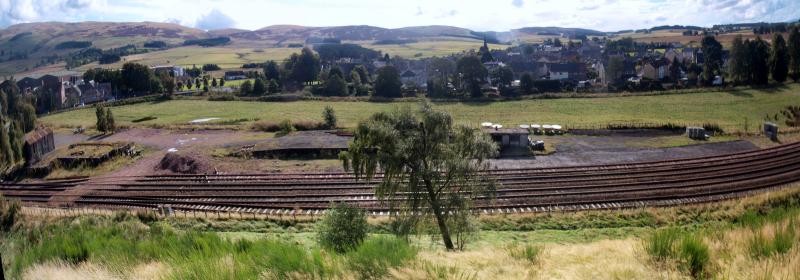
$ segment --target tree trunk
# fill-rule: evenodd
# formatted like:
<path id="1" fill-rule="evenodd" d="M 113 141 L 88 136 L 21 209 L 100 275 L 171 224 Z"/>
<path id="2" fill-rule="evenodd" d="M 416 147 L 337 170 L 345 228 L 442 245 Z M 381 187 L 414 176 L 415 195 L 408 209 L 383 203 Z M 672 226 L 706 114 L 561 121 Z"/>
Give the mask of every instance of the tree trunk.
<path id="1" fill-rule="evenodd" d="M 451 239 L 450 233 L 443 214 L 441 211 L 438 198 L 434 192 L 432 184 L 427 180 L 425 180 L 426 186 L 428 193 L 432 211 L 433 211 L 436 218 L 439 229 L 443 239 L 444 244 L 447 250 L 454 250 L 455 248 Z"/>

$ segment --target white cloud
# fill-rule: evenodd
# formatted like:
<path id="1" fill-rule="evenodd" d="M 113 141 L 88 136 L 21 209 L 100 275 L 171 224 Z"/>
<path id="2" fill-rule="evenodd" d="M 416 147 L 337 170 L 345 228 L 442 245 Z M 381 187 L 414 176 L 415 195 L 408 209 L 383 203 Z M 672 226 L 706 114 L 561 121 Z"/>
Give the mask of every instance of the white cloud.
<path id="1" fill-rule="evenodd" d="M 198 19 L 195 25 L 198 28 L 206 30 L 222 29 L 227 28 L 235 27 L 236 22 L 230 17 L 223 13 L 217 9 L 213 9 L 212 11 Z"/>
<path id="2" fill-rule="evenodd" d="M 268 1 L 232 0 L 200 0 L 0 0 L 0 27 L 15 23 L 52 20 L 65 21 L 97 20 L 106 21 L 137 21 L 176 22 L 205 29 L 234 27 L 252 30 L 275 24 L 291 24 L 313 26 L 359 25 L 364 24 L 391 28 L 408 26 L 431 25 L 452 25 L 483 31 L 490 30 L 501 31 L 529 26 L 555 26 L 587 28 L 607 31 L 644 28 L 654 25 L 671 25 L 675 24 L 709 26 L 715 24 L 740 22 L 797 20 L 800 16 L 800 1 L 796 0 L 559 0 L 507 0 L 499 5 L 491 5 L 482 0 L 399 0 L 385 1 L 363 0 L 344 0 L 333 2 L 326 0 L 274 0 Z"/>
<path id="3" fill-rule="evenodd" d="M 0 27 L 7 26 L 13 24 L 36 21 L 47 20 L 54 20 L 59 18 L 70 17 L 83 18 L 79 11 L 103 7 L 107 2 L 104 0 L 0 0 Z"/>

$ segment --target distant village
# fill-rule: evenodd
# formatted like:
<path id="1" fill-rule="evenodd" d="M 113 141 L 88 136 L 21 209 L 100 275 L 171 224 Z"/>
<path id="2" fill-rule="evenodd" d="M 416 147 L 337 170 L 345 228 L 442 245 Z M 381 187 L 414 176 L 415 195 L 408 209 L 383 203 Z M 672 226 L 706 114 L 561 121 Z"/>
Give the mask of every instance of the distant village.
<path id="1" fill-rule="evenodd" d="M 182 93 L 237 94 L 242 96 L 287 95 L 302 92 L 324 96 L 368 96 L 393 98 L 411 96 L 427 96 L 433 98 L 503 98 L 545 93 L 637 92 L 689 88 L 703 86 L 725 86 L 732 58 L 731 49 L 724 49 L 711 33 L 703 37 L 691 30 L 689 35 L 704 39 L 688 44 L 673 42 L 641 43 L 629 38 L 621 38 L 565 34 L 547 39 L 540 43 L 521 43 L 502 49 L 490 48 L 489 40 L 485 39 L 481 48 L 462 52 L 443 57 L 417 58 L 400 57 L 332 39 L 307 41 L 302 52 L 284 61 L 247 64 L 237 69 L 221 69 L 215 65 L 192 66 L 164 65 L 134 65 L 126 70 L 93 69 L 81 75 L 46 75 L 39 77 L 27 77 L 14 81 L 20 92 L 36 96 L 37 114 L 102 102 L 158 93 Z M 391 93 L 386 89 L 398 86 L 397 93 Z M 0 88 L 8 88 L 9 79 Z M 248 80 L 242 83 L 229 83 L 237 80 Z M 739 29 L 728 28 L 731 33 Z M 771 30 L 754 30 L 767 33 Z M 711 66 L 704 65 L 711 59 Z M 385 67 L 392 70 L 381 72 Z"/>

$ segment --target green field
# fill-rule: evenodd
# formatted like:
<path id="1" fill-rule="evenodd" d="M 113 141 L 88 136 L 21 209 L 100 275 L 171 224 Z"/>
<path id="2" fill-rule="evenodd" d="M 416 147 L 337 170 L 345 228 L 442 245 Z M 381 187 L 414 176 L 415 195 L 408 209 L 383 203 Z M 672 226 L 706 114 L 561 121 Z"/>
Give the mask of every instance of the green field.
<path id="1" fill-rule="evenodd" d="M 295 52 L 299 53 L 301 49 L 293 48 L 270 48 L 248 47 L 206 47 L 188 46 L 136 55 L 126 56 L 124 60 L 114 64 L 109 64 L 99 65 L 96 63 L 85 65 L 78 69 L 85 70 L 98 67 L 109 68 L 114 69 L 121 68 L 122 64 L 128 62 L 135 62 L 150 65 L 178 65 L 189 67 L 193 65 L 216 64 L 223 68 L 239 68 L 246 63 L 260 63 L 270 60 L 275 60 L 280 61 L 285 59 Z"/>
<path id="2" fill-rule="evenodd" d="M 543 123 L 561 124 L 567 128 L 574 127 L 599 126 L 611 123 L 670 123 L 684 125 L 718 124 L 727 132 L 743 131 L 746 122 L 750 132 L 755 131 L 766 115 L 778 114 L 786 106 L 800 104 L 800 85 L 790 85 L 784 87 L 761 90 L 755 89 L 714 92 L 622 97 L 542 99 L 495 102 L 458 102 L 436 103 L 435 107 L 450 112 L 458 123 L 473 125 L 486 121 L 512 126 L 524 123 Z M 277 122 L 284 119 L 299 120 L 319 120 L 323 109 L 327 104 L 333 107 L 339 119 L 340 126 L 351 127 L 375 112 L 391 110 L 403 104 L 414 106 L 414 103 L 383 103 L 348 101 L 248 102 L 244 101 L 215 102 L 203 100 L 175 100 L 157 103 L 145 103 L 116 107 L 112 109 L 118 124 L 140 126 L 155 124 L 167 125 L 184 124 L 199 118 L 220 118 L 224 120 L 257 119 Z M 82 109 L 43 117 L 41 122 L 56 127 L 92 126 L 95 121 L 94 109 Z M 154 115 L 157 119 L 135 124 L 131 120 Z"/>
<path id="3" fill-rule="evenodd" d="M 355 42 L 365 47 L 387 53 L 393 56 L 400 56 L 407 59 L 423 58 L 437 56 L 441 57 L 459 53 L 463 51 L 477 50 L 482 46 L 483 42 L 478 40 L 445 40 L 441 41 L 427 41 L 405 44 L 375 45 L 370 42 Z M 505 49 L 510 46 L 504 45 L 499 45 L 489 44 L 490 49 Z"/>

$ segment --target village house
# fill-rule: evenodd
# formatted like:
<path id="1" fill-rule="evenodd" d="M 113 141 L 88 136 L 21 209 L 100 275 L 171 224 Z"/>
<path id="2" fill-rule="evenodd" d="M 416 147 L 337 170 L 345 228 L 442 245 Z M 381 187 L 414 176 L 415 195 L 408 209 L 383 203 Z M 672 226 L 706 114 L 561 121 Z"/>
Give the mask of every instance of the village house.
<path id="1" fill-rule="evenodd" d="M 654 60 L 647 63 L 643 66 L 640 75 L 645 78 L 653 80 L 663 80 L 670 77 L 669 69 L 670 61 L 664 58 L 660 59 Z"/>
<path id="2" fill-rule="evenodd" d="M 240 80 L 248 78 L 244 72 L 245 71 L 226 71 L 224 75 L 224 79 L 229 81 L 234 80 Z"/>
<path id="3" fill-rule="evenodd" d="M 173 77 L 182 77 L 186 75 L 186 73 L 183 67 L 179 66 L 169 65 L 165 65 L 161 66 L 157 66 L 151 67 L 151 70 L 157 75 L 161 73 L 167 73 Z"/>
<path id="4" fill-rule="evenodd" d="M 546 64 L 547 70 L 547 74 L 550 80 L 575 80 L 573 81 L 585 80 L 586 76 L 585 72 L 585 68 L 582 64 L 576 63 L 557 63 L 555 64 Z"/>
<path id="5" fill-rule="evenodd" d="M 425 76 L 417 74 L 416 72 L 409 69 L 403 72 L 400 77 L 403 84 L 408 84 L 421 85 L 426 84 L 426 81 Z"/>

